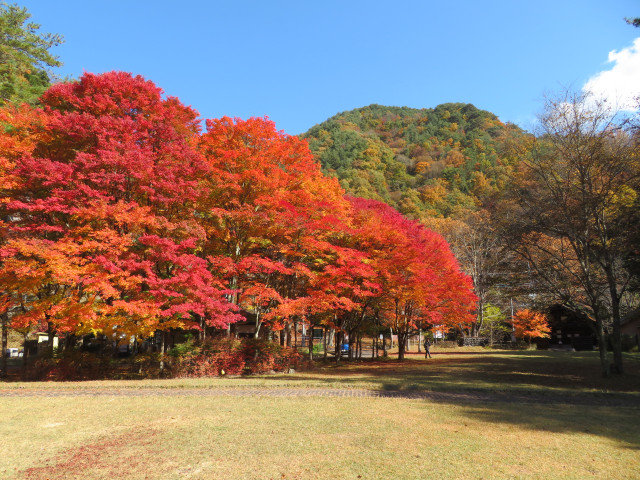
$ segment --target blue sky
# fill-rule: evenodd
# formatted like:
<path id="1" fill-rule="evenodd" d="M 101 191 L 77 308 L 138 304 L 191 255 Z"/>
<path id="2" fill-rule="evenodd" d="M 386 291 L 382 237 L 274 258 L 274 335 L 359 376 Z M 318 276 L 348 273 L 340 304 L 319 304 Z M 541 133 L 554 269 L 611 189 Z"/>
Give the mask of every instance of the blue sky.
<path id="1" fill-rule="evenodd" d="M 542 104 L 543 96 L 566 87 L 580 89 L 589 81 L 605 92 L 640 87 L 640 40 L 640 30 L 627 25 L 622 18 L 640 16 L 640 4 L 637 0 L 439 1 L 310 1 L 99 0 L 14 0 L 32 13 L 32 20 L 42 25 L 42 31 L 63 34 L 66 42 L 53 50 L 65 64 L 57 73 L 77 78 L 85 71 L 97 73 L 116 69 L 140 74 L 200 112 L 202 118 L 268 116 L 285 132 L 297 135 L 337 113 L 373 103 L 428 109 L 444 102 L 468 102 L 529 129 Z"/>

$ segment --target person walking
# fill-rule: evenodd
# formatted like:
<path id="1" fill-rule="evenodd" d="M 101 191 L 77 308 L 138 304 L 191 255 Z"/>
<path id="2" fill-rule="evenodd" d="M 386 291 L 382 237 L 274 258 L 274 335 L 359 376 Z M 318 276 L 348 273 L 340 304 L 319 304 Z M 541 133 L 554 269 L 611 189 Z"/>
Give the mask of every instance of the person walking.
<path id="1" fill-rule="evenodd" d="M 431 344 L 429 338 L 425 338 L 423 345 L 424 345 L 425 351 L 425 358 L 431 358 L 430 349 Z"/>

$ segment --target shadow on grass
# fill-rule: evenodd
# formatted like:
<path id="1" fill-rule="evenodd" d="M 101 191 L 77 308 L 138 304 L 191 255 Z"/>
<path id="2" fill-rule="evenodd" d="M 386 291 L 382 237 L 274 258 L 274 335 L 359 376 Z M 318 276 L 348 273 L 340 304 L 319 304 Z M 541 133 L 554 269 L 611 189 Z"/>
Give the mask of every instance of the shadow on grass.
<path id="1" fill-rule="evenodd" d="M 608 392 L 640 393 L 640 354 L 627 355 L 625 359 L 626 374 L 602 378 L 597 352 L 575 353 L 551 352 L 509 352 L 471 355 L 436 355 L 430 360 L 409 358 L 402 362 L 393 359 L 356 362 L 344 362 L 338 366 L 334 364 L 320 365 L 311 371 L 286 376 L 286 380 L 294 383 L 311 381 L 338 386 L 350 386 L 354 388 L 378 388 L 386 390 L 403 390 L 409 388 L 442 391 L 465 389 L 497 391 L 578 394 Z M 282 377 L 267 377 L 262 378 L 281 381 Z"/>
<path id="2" fill-rule="evenodd" d="M 463 407 L 464 414 L 471 418 L 502 425 L 513 425 L 533 430 L 558 434 L 572 434 L 602 437 L 620 443 L 619 447 L 640 450 L 640 407 L 631 407 L 558 404 L 485 403 L 481 405 L 467 405 Z"/>
<path id="3" fill-rule="evenodd" d="M 541 431 L 590 435 L 609 438 L 622 443 L 625 448 L 640 449 L 640 355 L 632 354 L 625 357 L 625 375 L 602 378 L 597 352 L 574 353 L 556 352 L 509 352 L 474 355 L 436 355 L 430 360 L 410 358 L 402 362 L 396 360 L 374 361 L 320 367 L 310 372 L 285 377 L 293 383 L 310 381 L 328 387 L 373 389 L 383 397 L 421 399 L 461 407 L 469 417 L 496 424 L 515 425 Z"/>

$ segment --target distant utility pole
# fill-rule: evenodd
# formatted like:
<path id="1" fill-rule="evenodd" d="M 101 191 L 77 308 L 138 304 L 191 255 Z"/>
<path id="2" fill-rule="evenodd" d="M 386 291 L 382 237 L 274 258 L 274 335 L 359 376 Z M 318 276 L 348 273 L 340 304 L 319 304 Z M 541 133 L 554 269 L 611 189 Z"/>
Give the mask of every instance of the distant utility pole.
<path id="1" fill-rule="evenodd" d="M 512 331 L 511 338 L 511 342 L 514 343 L 516 342 L 515 332 L 515 328 L 513 323 L 514 317 L 514 313 L 513 300 L 514 299 L 510 298 L 511 318 Z"/>

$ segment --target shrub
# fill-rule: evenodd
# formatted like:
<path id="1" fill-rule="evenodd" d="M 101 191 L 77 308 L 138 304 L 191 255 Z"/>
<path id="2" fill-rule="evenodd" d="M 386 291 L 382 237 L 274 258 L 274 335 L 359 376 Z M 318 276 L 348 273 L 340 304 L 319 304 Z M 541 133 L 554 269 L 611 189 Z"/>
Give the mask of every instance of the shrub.
<path id="1" fill-rule="evenodd" d="M 232 338 L 219 338 L 217 339 L 209 339 L 202 343 L 198 344 L 190 340 L 173 348 L 170 353 L 174 358 L 171 365 L 171 374 L 179 377 L 191 377 L 214 376 L 229 374 L 241 374 L 245 364 L 242 341 Z"/>
<path id="2" fill-rule="evenodd" d="M 262 340 L 242 340 L 224 337 L 211 339 L 201 342 L 190 339 L 183 343 L 175 345 L 164 358 L 165 362 L 165 370 L 160 372 L 160 364 L 163 357 L 161 353 L 139 353 L 127 359 L 114 359 L 109 355 L 98 355 L 94 353 L 78 350 L 72 350 L 38 358 L 26 372 L 26 380 L 54 380 L 59 381 L 72 380 L 152 378 L 167 374 L 176 377 L 194 377 L 266 373 L 272 371 L 286 371 L 291 368 L 300 369 L 307 361 L 295 350 Z"/>
<path id="3" fill-rule="evenodd" d="M 621 337 L 621 348 L 623 352 L 633 352 L 633 350 L 635 346 L 637 352 L 637 350 L 638 346 L 636 337 L 631 335 L 623 334 Z"/>
<path id="4" fill-rule="evenodd" d="M 299 369 L 303 362 L 303 357 L 297 351 L 287 347 L 282 347 L 277 343 L 260 340 L 248 340 L 245 344 L 246 372 L 255 374 L 264 373 L 271 371 L 286 371 L 291 368 Z"/>
<path id="5" fill-rule="evenodd" d="M 63 354 L 61 350 L 52 356 L 45 356 L 36 360 L 32 366 L 27 372 L 27 378 L 34 380 L 46 380 L 59 381 L 82 380 L 108 378 L 112 375 L 113 369 L 111 358 L 97 355 L 77 350 L 71 350 Z"/>
<path id="6" fill-rule="evenodd" d="M 130 361 L 128 362 L 131 366 L 132 370 L 129 378 L 154 378 L 160 376 L 160 362 L 162 358 L 162 354 L 158 352 L 147 352 L 143 353 L 139 353 L 131 357 Z"/>
<path id="7" fill-rule="evenodd" d="M 192 377 L 230 375 L 235 375 L 243 373 L 251 373 L 255 374 L 273 371 L 285 371 L 291 368 L 299 368 L 303 361 L 302 356 L 296 351 L 286 347 L 281 347 L 279 344 L 262 340 L 241 340 L 230 338 L 220 338 L 218 339 L 208 340 L 201 344 L 190 341 L 175 347 L 170 352 L 174 358 L 171 367 L 172 375 L 180 377 Z"/>

